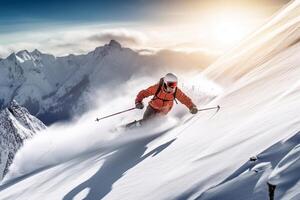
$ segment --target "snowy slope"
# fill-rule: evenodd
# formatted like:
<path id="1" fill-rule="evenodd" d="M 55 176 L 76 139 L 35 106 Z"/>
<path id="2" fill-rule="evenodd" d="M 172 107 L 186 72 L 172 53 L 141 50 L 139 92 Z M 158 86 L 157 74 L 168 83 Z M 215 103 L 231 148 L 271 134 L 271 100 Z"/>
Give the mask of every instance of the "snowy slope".
<path id="1" fill-rule="evenodd" d="M 27 143 L 17 155 L 8 175 L 0 189 L 0 198 L 5 199 L 66 199 L 144 199 L 229 199 L 233 200 L 248 199 L 265 199 L 268 192 L 267 183 L 276 184 L 275 199 L 298 200 L 300 193 L 298 189 L 300 182 L 299 165 L 300 95 L 300 71 L 299 62 L 300 48 L 299 17 L 300 1 L 294 1 L 257 33 L 211 66 L 203 73 L 223 87 L 222 93 L 208 105 L 204 105 L 197 101 L 200 107 L 219 104 L 223 107 L 216 116 L 213 111 L 204 112 L 192 117 L 187 112 L 183 117 L 184 109 L 178 105 L 167 120 L 154 123 L 149 127 L 128 131 L 113 132 L 113 127 L 127 119 L 134 119 L 140 117 L 142 113 L 137 111 L 97 123 L 92 120 L 100 113 L 106 114 L 130 105 L 124 104 L 124 99 L 132 98 L 132 93 L 137 92 L 142 86 L 128 82 L 127 92 L 101 106 L 97 111 L 85 115 L 74 123 L 51 126 L 46 134 L 40 135 Z M 250 162 L 249 158 L 256 155 L 259 160 Z M 202 73 L 191 82 L 198 83 Z M 140 81 L 145 84 L 147 78 Z"/>
<path id="2" fill-rule="evenodd" d="M 273 145 L 261 153 L 253 157 L 257 159 L 248 161 L 233 173 L 225 180 L 221 183 L 211 188 L 199 196 L 198 199 L 233 199 L 233 197 L 243 197 L 243 199 L 268 199 L 268 189 L 267 182 L 277 186 L 275 195 L 276 199 L 299 199 L 300 192 L 296 190 L 299 188 L 299 181 L 300 177 L 298 174 L 300 161 L 299 163 L 300 154 L 299 156 L 300 132 L 299 132 L 292 137 L 286 140 L 281 141 Z"/>
<path id="3" fill-rule="evenodd" d="M 52 55 L 42 53 L 37 50 L 30 52 L 25 50 L 12 54 L 5 59 L 0 61 L 0 107 L 9 103 L 12 99 L 16 99 L 20 104 L 24 106 L 33 114 L 38 117 L 47 124 L 55 122 L 59 120 L 68 119 L 76 114 L 79 115 L 95 105 L 92 103 L 97 96 L 97 90 L 110 87 L 112 88 L 121 85 L 133 77 L 133 75 L 146 74 L 157 76 L 166 73 L 169 68 L 176 69 L 189 68 L 204 68 L 212 59 L 209 55 L 177 53 L 176 52 L 162 53 L 147 56 L 139 54 L 131 49 L 122 47 L 118 42 L 112 40 L 110 43 L 102 47 L 98 47 L 93 51 L 85 55 L 71 55 L 63 57 L 56 57 Z M 101 95 L 100 97 L 102 101 L 107 100 Z M 179 58 L 174 60 L 175 56 Z"/>
<path id="4" fill-rule="evenodd" d="M 0 147 L 1 151 L 0 160 L 0 179 L 2 179 L 4 175 L 8 172 L 8 169 L 11 164 L 16 153 L 23 144 L 25 139 L 31 138 L 38 132 L 46 128 L 44 124 L 39 120 L 33 116 L 29 114 L 29 112 L 24 108 L 18 105 L 16 101 L 12 101 L 9 107 L 4 109 L 0 111 Z"/>

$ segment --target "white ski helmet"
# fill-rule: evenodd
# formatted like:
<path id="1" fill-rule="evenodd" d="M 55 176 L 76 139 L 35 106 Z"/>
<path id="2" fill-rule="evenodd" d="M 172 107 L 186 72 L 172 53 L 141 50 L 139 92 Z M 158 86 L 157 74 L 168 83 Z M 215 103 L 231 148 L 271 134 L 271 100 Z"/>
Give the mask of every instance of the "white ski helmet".
<path id="1" fill-rule="evenodd" d="M 172 73 L 167 73 L 164 77 L 163 79 L 165 84 L 166 84 L 166 86 L 173 88 L 175 88 L 177 85 L 178 80 L 177 76 Z"/>

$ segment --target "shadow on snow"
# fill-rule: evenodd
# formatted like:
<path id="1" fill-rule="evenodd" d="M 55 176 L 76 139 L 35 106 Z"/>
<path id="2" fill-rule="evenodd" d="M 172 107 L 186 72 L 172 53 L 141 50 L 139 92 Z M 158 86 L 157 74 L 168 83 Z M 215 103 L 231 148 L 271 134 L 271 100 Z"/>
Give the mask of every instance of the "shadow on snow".
<path id="1" fill-rule="evenodd" d="M 101 167 L 92 177 L 85 181 L 80 184 L 74 188 L 64 196 L 63 200 L 71 200 L 77 195 L 85 189 L 89 187 L 89 192 L 85 198 L 86 200 L 101 199 L 107 195 L 112 189 L 113 184 L 121 178 L 127 171 L 135 166 L 150 156 L 154 157 L 165 149 L 174 142 L 176 138 L 169 141 L 157 147 L 148 153 L 143 155 L 147 149 L 147 144 L 163 135 L 170 130 L 166 130 L 159 133 L 127 144 L 123 147 L 119 149 L 105 160 L 104 164 Z"/>
<path id="2" fill-rule="evenodd" d="M 232 195 L 239 198 L 242 195 L 248 194 L 249 196 L 254 195 L 254 189 L 258 181 L 261 177 L 264 171 L 254 172 L 250 173 L 252 168 L 260 163 L 269 162 L 273 169 L 294 147 L 300 143 L 300 131 L 285 141 L 280 141 L 273 145 L 268 148 L 261 153 L 257 155 L 258 160 L 254 162 L 249 160 L 243 165 L 220 183 L 208 189 L 204 192 L 196 197 L 197 200 L 204 199 L 216 200 L 221 199 L 232 199 Z M 184 200 L 190 198 L 199 191 L 201 187 L 201 182 L 191 189 L 180 195 L 175 199 L 180 200 Z M 219 188 L 228 184 L 234 183 L 234 180 L 236 180 L 237 185 L 233 184 L 231 186 L 231 190 L 227 190 L 224 192 L 220 192 L 214 193 L 214 190 Z M 291 187 L 297 183 L 294 181 L 288 183 Z M 279 186 L 278 190 L 282 189 Z M 283 185 L 280 186 L 283 187 Z"/>

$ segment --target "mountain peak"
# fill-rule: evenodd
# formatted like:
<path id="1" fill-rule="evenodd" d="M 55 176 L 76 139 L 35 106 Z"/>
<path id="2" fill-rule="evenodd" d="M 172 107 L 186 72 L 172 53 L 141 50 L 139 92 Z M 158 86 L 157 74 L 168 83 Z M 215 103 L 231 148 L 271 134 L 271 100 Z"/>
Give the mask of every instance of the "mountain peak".
<path id="1" fill-rule="evenodd" d="M 16 59 L 16 54 L 14 52 L 10 54 L 6 59 L 13 61 L 17 60 Z"/>
<path id="2" fill-rule="evenodd" d="M 37 49 L 36 49 L 30 53 L 34 56 L 39 56 L 43 53 L 41 52 Z"/>
<path id="3" fill-rule="evenodd" d="M 30 53 L 26 50 L 22 50 L 18 52 L 17 53 L 16 55 L 21 58 L 21 59 L 25 61 L 28 60 L 32 60 L 32 57 Z"/>
<path id="4" fill-rule="evenodd" d="M 102 56 L 107 55 L 110 51 L 115 49 L 117 50 L 121 50 L 122 48 L 121 44 L 115 40 L 110 40 L 110 42 L 109 43 L 104 45 L 105 46 L 100 46 L 94 49 L 93 54 L 97 55 L 101 54 Z"/>
<path id="5" fill-rule="evenodd" d="M 111 39 L 108 45 L 108 46 L 118 48 L 122 48 L 121 44 L 115 40 L 112 39 L 112 41 Z"/>
<path id="6" fill-rule="evenodd" d="M 27 54 L 31 54 L 26 50 L 21 50 L 17 52 L 17 55 Z"/>
<path id="7" fill-rule="evenodd" d="M 20 106 L 17 102 L 17 101 L 13 99 L 10 103 L 9 108 L 16 107 L 20 107 Z"/>

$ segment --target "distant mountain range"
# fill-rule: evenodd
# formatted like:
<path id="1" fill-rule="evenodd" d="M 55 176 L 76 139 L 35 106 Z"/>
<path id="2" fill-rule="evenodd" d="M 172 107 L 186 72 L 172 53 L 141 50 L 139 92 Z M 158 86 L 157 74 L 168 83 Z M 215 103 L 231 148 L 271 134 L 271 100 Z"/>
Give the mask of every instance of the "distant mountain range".
<path id="1" fill-rule="evenodd" d="M 203 53 L 184 53 L 164 50 L 152 55 L 143 55 L 128 48 L 124 48 L 117 41 L 113 40 L 109 44 L 99 47 L 85 55 L 70 55 L 62 57 L 58 57 L 35 50 L 31 52 L 25 50 L 13 53 L 6 58 L 0 60 L 0 107 L 5 107 L 14 99 L 29 110 L 30 113 L 36 116 L 46 124 L 50 124 L 60 120 L 69 119 L 74 113 L 79 114 L 87 110 L 89 99 L 94 97 L 93 92 L 98 89 L 105 87 L 109 84 L 113 87 L 118 85 L 130 79 L 134 75 L 144 74 L 151 75 L 163 74 L 170 70 L 175 71 L 183 71 L 189 69 L 196 69 L 201 70 L 210 64 L 216 57 Z"/>

